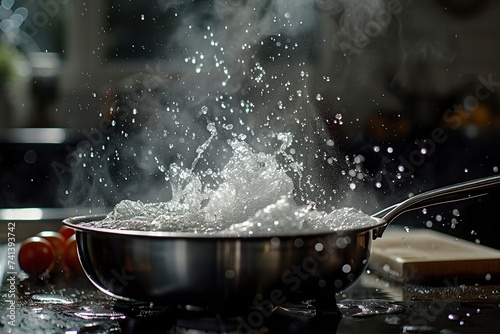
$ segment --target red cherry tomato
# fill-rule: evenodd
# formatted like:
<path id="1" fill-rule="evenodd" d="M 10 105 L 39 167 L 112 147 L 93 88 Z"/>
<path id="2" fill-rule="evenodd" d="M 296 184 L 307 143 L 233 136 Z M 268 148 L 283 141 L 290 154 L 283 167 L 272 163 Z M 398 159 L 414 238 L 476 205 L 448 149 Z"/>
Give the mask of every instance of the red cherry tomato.
<path id="1" fill-rule="evenodd" d="M 72 235 L 67 241 L 66 239 L 65 246 L 63 256 L 62 256 L 64 264 L 73 272 L 77 274 L 83 274 L 83 269 L 79 260 L 77 250 L 76 236 Z"/>
<path id="2" fill-rule="evenodd" d="M 63 225 L 59 228 L 58 232 L 65 238 L 66 241 L 70 237 L 75 234 L 75 230 L 65 225 Z"/>
<path id="3" fill-rule="evenodd" d="M 56 256 L 60 257 L 63 254 L 64 246 L 66 240 L 59 232 L 51 231 L 43 231 L 39 233 L 35 236 L 41 237 L 45 239 L 50 242 L 54 249 L 56 253 Z"/>
<path id="4" fill-rule="evenodd" d="M 21 269 L 30 275 L 38 276 L 50 271 L 54 267 L 56 260 L 56 253 L 50 242 L 43 238 L 35 236 L 27 239 L 21 244 L 18 255 L 19 264 Z"/>

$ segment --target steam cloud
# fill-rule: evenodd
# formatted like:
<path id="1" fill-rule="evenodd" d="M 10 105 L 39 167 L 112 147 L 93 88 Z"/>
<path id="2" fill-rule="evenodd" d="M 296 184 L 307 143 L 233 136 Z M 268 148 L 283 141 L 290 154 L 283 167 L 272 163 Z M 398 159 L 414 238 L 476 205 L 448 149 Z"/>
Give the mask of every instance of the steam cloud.
<path id="1" fill-rule="evenodd" d="M 143 201 L 164 201 L 170 198 L 168 166 L 174 162 L 189 168 L 199 153 L 195 150 L 209 138 L 208 123 L 215 123 L 218 135 L 210 144 L 196 167 L 208 178 L 226 162 L 230 153 L 226 141 L 233 137 L 246 138 L 256 150 L 273 151 L 277 144 L 276 133 L 286 131 L 294 134 L 293 155 L 303 166 L 300 184 L 295 176 L 299 189 L 298 198 L 331 205 L 342 191 L 337 185 L 342 166 L 331 134 L 325 130 L 324 115 L 317 113 L 317 105 L 323 98 L 315 85 L 325 65 L 346 63 L 345 52 L 339 49 L 337 43 L 355 38 L 354 34 L 388 6 L 385 1 L 356 0 L 284 0 L 186 1 L 158 1 L 158 8 L 167 11 L 175 11 L 180 24 L 156 68 L 126 79 L 108 93 L 109 101 L 103 106 L 102 117 L 112 121 L 113 129 L 104 135 L 104 142 L 74 152 L 74 158 L 79 161 L 73 170 L 73 183 L 62 197 L 66 205 L 81 205 L 93 207 L 109 207 L 124 199 L 139 199 Z"/>

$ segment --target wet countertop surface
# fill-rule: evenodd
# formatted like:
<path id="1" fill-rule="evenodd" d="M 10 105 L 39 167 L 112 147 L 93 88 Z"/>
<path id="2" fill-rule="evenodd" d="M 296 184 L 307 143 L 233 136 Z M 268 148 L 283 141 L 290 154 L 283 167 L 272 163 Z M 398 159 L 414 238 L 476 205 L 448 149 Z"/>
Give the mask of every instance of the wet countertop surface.
<path id="1" fill-rule="evenodd" d="M 444 279 L 425 284 L 398 283 L 367 270 L 353 286 L 337 296 L 341 316 L 329 315 L 314 317 L 312 310 L 305 305 L 287 305 L 271 313 L 264 310 L 255 310 L 229 317 L 199 309 L 182 310 L 139 303 L 134 304 L 119 302 L 99 291 L 85 277 L 61 273 L 44 280 L 29 278 L 9 271 L 6 245 L 0 245 L 2 280 L 0 307 L 0 332 L 5 333 L 184 333 L 235 333 L 239 332 L 258 333 L 436 333 L 444 334 L 465 333 L 495 333 L 500 327 L 500 283 L 493 280 L 486 283 L 462 282 L 455 278 Z"/>

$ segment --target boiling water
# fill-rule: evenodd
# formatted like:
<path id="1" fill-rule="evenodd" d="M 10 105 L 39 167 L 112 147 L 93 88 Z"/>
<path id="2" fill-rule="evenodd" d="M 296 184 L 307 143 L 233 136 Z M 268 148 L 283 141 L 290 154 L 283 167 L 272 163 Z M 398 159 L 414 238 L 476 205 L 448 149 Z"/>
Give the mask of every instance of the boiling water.
<path id="1" fill-rule="evenodd" d="M 150 103 L 155 114 L 148 117 L 149 103 L 132 110 L 130 124 L 141 124 L 146 135 L 139 140 L 139 150 L 130 160 L 147 165 L 145 174 L 151 176 L 150 157 L 165 157 L 165 165 L 169 164 L 168 179 L 173 194 L 170 202 L 156 203 L 121 201 L 98 227 L 117 229 L 235 234 L 239 235 L 285 233 L 307 230 L 347 229 L 375 225 L 376 220 L 353 209 L 340 209 L 327 212 L 316 210 L 313 200 L 323 207 L 338 190 L 330 187 L 338 177 L 333 141 L 315 109 L 324 99 L 315 86 L 314 70 L 318 64 L 316 38 L 311 38 L 321 27 L 316 25 L 325 9 L 315 1 L 284 1 L 256 1 L 232 3 L 221 1 L 217 3 L 213 17 L 188 6 L 178 14 L 184 18 L 171 46 L 180 53 L 168 61 L 176 67 L 182 65 L 178 79 L 167 80 L 156 74 L 136 89 L 147 92 L 151 81 L 168 88 L 167 103 Z M 220 130 L 218 139 L 234 136 L 230 143 L 232 157 L 220 172 L 211 171 L 214 175 L 196 173 L 196 167 L 210 146 L 216 147 L 216 129 Z M 276 153 L 254 152 L 244 140 L 247 135 L 253 146 L 267 146 L 271 134 L 282 143 Z M 192 143 L 200 138 L 200 127 L 208 123 L 209 140 L 201 145 Z M 158 142 L 146 147 L 143 142 L 151 142 L 155 128 L 165 134 Z M 352 171 L 354 175 L 349 190 L 355 190 L 357 181 L 363 178 L 361 170 Z M 91 171 L 91 180 L 106 180 L 93 174 L 107 169 L 100 165 Z M 114 162 L 123 161 L 129 152 L 120 149 L 120 157 L 111 152 Z M 343 125 L 342 114 L 337 112 L 332 124 Z M 144 189 L 144 193 L 161 193 L 139 184 L 135 189 Z M 104 181 L 104 191 L 110 192 L 111 182 Z M 189 161 L 191 168 L 171 161 Z M 117 186 L 114 191 L 123 192 L 130 198 L 127 190 Z M 345 2 L 346 13 L 350 12 L 351 2 Z M 375 14 L 379 4 L 369 4 Z M 291 149 L 292 137 L 288 132 L 295 134 L 294 147 Z M 168 141 L 168 149 L 156 149 L 156 144 L 162 148 Z M 306 204 L 295 204 L 296 197 Z M 293 157 L 300 159 L 301 163 L 295 163 Z M 294 175 L 295 185 L 289 175 Z"/>
<path id="2" fill-rule="evenodd" d="M 243 140 L 236 139 L 229 141 L 233 155 L 224 168 L 212 178 L 217 180 L 216 186 L 204 183 L 200 175 L 194 172 L 195 164 L 214 136 L 214 128 L 210 123 L 208 129 L 212 135 L 197 151 L 198 155 L 191 169 L 183 168 L 175 164 L 170 165 L 169 175 L 172 191 L 172 198 L 169 202 L 155 203 L 145 203 L 127 200 L 121 202 L 100 222 L 81 223 L 83 225 L 111 229 L 153 231 L 184 232 L 211 234 L 215 233 L 231 235 L 267 235 L 289 233 L 297 233 L 303 231 L 326 231 L 369 227 L 379 222 L 373 218 L 352 208 L 343 208 L 334 210 L 329 213 L 315 209 L 314 203 L 298 205 L 293 198 L 294 184 L 287 172 L 300 173 L 300 168 L 290 158 L 285 166 L 277 161 L 278 156 L 283 155 L 292 142 L 291 134 L 284 133 L 277 135 L 282 144 L 275 154 L 256 152 Z"/>

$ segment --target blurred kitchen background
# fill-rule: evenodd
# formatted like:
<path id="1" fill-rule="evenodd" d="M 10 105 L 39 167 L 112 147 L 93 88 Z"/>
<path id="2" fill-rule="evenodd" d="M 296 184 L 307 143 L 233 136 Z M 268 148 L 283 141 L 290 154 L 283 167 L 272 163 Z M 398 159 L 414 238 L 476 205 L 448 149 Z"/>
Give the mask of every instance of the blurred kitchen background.
<path id="1" fill-rule="evenodd" d="M 342 199 L 342 204 L 349 204 L 371 213 L 421 191 L 474 178 L 497 174 L 500 167 L 500 27 L 498 21 L 500 2 L 485 0 L 400 0 L 372 1 L 310 0 L 297 5 L 300 11 L 307 2 L 313 10 L 306 14 L 313 18 L 304 32 L 292 35 L 308 51 L 308 59 L 313 65 L 311 84 L 316 109 L 335 145 L 337 155 L 326 164 L 338 164 L 339 177 L 331 178 L 353 194 Z M 148 77 L 153 88 L 160 75 L 182 73 L 184 64 L 167 62 L 178 49 L 165 50 L 181 19 L 180 8 L 201 13 L 224 10 L 224 6 L 237 6 L 248 1 L 199 0 L 190 2 L 180 0 L 130 1 L 107 0 L 103 1 L 42 0 L 38 1 L 3 0 L 0 7 L 0 208 L 59 208 L 68 206 L 66 193 L 70 187 L 73 154 L 81 144 L 100 144 L 109 128 L 110 108 L 116 107 L 124 94 L 129 94 L 133 83 Z M 499 194 L 442 208 L 430 208 L 427 213 L 413 213 L 402 218 L 400 225 L 439 229 L 479 243 L 500 247 L 492 232 L 499 221 L 494 207 Z M 277 51 L 271 48 L 259 50 L 263 58 Z M 126 197 L 131 192 L 114 197 L 115 202 Z M 274 38 L 287 40 L 284 33 Z"/>

